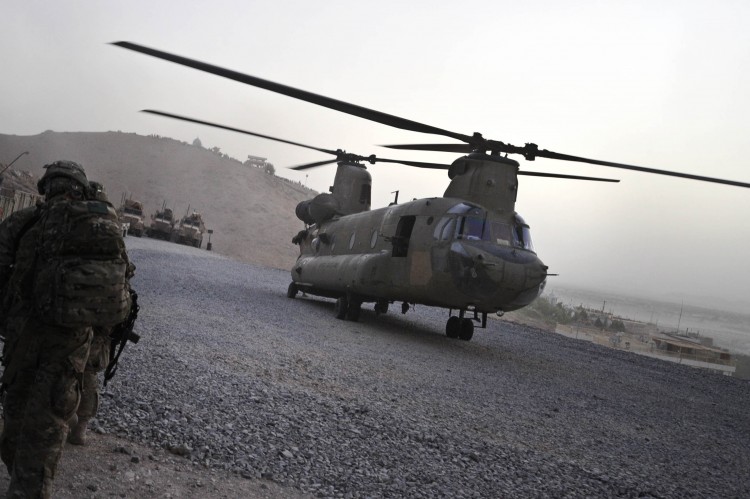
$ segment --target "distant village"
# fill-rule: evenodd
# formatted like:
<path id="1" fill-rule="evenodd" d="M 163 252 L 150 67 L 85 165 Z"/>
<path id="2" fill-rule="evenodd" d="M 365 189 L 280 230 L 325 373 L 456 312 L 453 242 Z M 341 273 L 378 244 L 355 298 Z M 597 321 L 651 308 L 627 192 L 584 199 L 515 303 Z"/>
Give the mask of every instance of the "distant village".
<path id="1" fill-rule="evenodd" d="M 618 317 L 610 312 L 580 306 L 576 307 L 567 306 L 552 296 L 542 296 L 527 308 L 506 315 L 505 319 L 532 325 L 541 329 L 574 338 L 589 341 L 613 348 L 628 350 L 638 354 L 709 370 L 731 376 L 737 372 L 737 359 L 727 350 L 715 347 L 712 338 L 689 330 L 682 331 L 662 328 L 655 324 Z"/>

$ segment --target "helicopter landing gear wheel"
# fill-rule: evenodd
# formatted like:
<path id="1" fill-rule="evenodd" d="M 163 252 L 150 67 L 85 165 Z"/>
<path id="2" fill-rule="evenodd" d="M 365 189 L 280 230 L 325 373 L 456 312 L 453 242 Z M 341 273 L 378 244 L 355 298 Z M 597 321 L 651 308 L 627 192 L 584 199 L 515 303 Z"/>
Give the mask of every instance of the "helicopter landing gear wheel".
<path id="1" fill-rule="evenodd" d="M 348 300 L 346 296 L 342 296 L 337 299 L 335 306 L 335 318 L 343 320 L 346 318 L 348 309 Z"/>
<path id="2" fill-rule="evenodd" d="M 346 314 L 346 319 L 353 322 L 357 322 L 359 318 L 361 310 L 361 302 L 351 299 L 350 299 Z"/>
<path id="3" fill-rule="evenodd" d="M 298 292 L 298 290 L 297 286 L 295 282 L 291 282 L 288 287 L 286 296 L 291 299 L 295 298 Z"/>
<path id="4" fill-rule="evenodd" d="M 459 337 L 461 321 L 457 316 L 451 316 L 448 320 L 446 324 L 446 337 L 454 339 Z"/>
<path id="5" fill-rule="evenodd" d="M 474 327 L 473 321 L 467 318 L 463 318 L 460 322 L 459 329 L 459 333 L 458 335 L 461 340 L 468 341 L 473 337 Z"/>
<path id="6" fill-rule="evenodd" d="M 375 303 L 374 310 L 376 314 L 377 315 L 386 314 L 388 310 L 388 302 L 386 301 L 379 301 Z"/>

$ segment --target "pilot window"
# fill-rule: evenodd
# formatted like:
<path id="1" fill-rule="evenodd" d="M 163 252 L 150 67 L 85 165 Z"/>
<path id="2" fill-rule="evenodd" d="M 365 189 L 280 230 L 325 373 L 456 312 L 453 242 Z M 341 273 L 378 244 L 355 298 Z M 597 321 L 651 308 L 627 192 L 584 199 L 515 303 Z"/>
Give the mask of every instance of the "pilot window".
<path id="1" fill-rule="evenodd" d="M 503 245 L 509 245 L 512 238 L 511 233 L 511 229 L 509 225 L 503 222 L 493 221 L 491 224 L 492 234 L 492 238 L 496 244 Z"/>
<path id="2" fill-rule="evenodd" d="M 513 244 L 518 247 L 521 247 L 530 251 L 534 251 L 529 227 L 520 216 L 516 215 L 514 230 L 512 231 L 513 239 Z"/>
<path id="3" fill-rule="evenodd" d="M 485 222 L 484 217 L 468 216 L 460 218 L 460 231 L 461 238 L 469 240 L 490 240 L 489 228 Z"/>
<path id="4" fill-rule="evenodd" d="M 439 236 L 440 240 L 447 241 L 452 240 L 455 232 L 456 222 L 456 218 L 449 218 L 443 226 Z"/>

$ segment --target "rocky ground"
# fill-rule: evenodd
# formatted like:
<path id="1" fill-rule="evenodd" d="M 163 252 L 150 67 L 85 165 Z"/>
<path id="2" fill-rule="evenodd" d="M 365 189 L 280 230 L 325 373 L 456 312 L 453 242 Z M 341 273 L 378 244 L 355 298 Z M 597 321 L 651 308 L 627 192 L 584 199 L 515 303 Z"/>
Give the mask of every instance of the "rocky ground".
<path id="1" fill-rule="evenodd" d="M 470 342 L 447 339 L 443 333 L 446 312 L 422 307 L 403 316 L 395 305 L 385 317 L 364 309 L 359 323 L 335 320 L 332 301 L 309 297 L 285 298 L 289 273 L 229 260 L 204 251 L 146 239 L 128 238 L 130 256 L 138 267 L 135 284 L 142 306 L 138 327 L 142 340 L 125 352 L 118 375 L 106 389 L 90 447 L 67 447 L 56 482 L 57 497 L 721 497 L 750 497 L 750 383 L 599 346 L 495 319 Z"/>

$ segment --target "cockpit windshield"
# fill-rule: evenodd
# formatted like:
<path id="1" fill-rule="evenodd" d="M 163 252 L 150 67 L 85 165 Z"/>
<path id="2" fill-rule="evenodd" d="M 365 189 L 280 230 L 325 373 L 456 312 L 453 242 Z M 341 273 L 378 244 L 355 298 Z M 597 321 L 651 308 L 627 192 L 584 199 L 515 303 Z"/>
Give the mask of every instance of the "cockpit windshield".
<path id="1" fill-rule="evenodd" d="M 448 241 L 455 239 L 462 239 L 470 241 L 489 241 L 498 245 L 509 246 L 534 251 L 529 227 L 519 215 L 515 214 L 511 225 L 508 221 L 495 219 L 482 208 L 466 203 L 459 203 L 451 208 L 441 220 L 436 224 L 433 235 L 436 240 Z"/>
<path id="2" fill-rule="evenodd" d="M 513 243 L 514 245 L 528 250 L 533 252 L 534 250 L 529 227 L 520 215 L 516 214 L 514 218 Z"/>
<path id="3" fill-rule="evenodd" d="M 463 217 L 460 217 L 460 226 L 459 237 L 468 240 L 490 240 L 490 235 L 489 226 L 486 222 L 486 213 L 485 216 L 480 217 L 475 215 Z"/>

